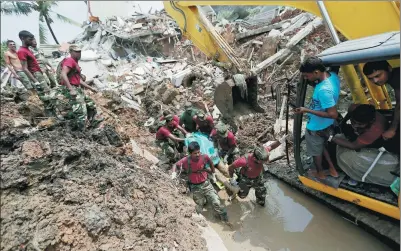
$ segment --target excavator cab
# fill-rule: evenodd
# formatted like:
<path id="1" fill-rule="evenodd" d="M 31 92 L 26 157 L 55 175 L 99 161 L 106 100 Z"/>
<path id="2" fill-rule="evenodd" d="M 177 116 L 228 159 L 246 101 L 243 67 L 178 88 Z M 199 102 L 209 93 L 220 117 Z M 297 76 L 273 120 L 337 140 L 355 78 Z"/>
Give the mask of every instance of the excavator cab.
<path id="1" fill-rule="evenodd" d="M 385 87 L 373 90 L 374 86 L 363 74 L 361 70 L 364 63 L 383 60 L 387 60 L 393 68 L 399 67 L 400 47 L 400 31 L 395 31 L 343 42 L 322 52 L 318 56 L 331 71 L 338 71 L 339 67 L 350 66 L 355 68 L 364 84 L 371 92 L 356 93 L 358 83 L 348 83 L 350 94 L 348 100 L 346 96 L 340 97 L 339 101 L 337 105 L 337 109 L 345 118 L 348 107 L 351 103 L 369 103 L 375 106 L 377 111 L 391 122 L 393 112 L 391 99 Z M 400 219 L 399 194 L 397 196 L 389 187 L 383 186 L 373 185 L 366 182 L 360 182 L 356 188 L 347 183 L 348 176 L 339 168 L 337 149 L 335 144 L 329 142 L 328 146 L 328 150 L 335 165 L 340 173 L 339 178 L 328 177 L 324 180 L 319 180 L 311 176 L 307 172 L 313 160 L 307 153 L 304 137 L 305 134 L 306 116 L 302 115 L 296 115 L 294 121 L 294 156 L 297 169 L 299 173 L 299 178 L 304 185 L 353 203 L 399 220 Z M 296 107 L 305 106 L 311 97 L 312 90 L 303 79 L 298 85 L 296 103 Z M 371 93 L 374 91 L 381 91 L 386 98 L 382 103 L 374 99 L 381 93 Z M 398 147 L 398 159 L 399 159 L 399 135 L 394 137 L 398 142 L 392 145 Z M 396 179 L 397 175 L 390 171 L 387 176 Z M 367 167 L 366 176 L 375 158 L 370 163 L 366 163 Z M 385 146 L 389 152 L 391 145 Z M 384 105 L 388 106 L 386 109 L 380 108 Z M 399 163 L 393 163 L 399 169 Z M 350 159 L 346 161 L 352 162 L 356 160 Z M 341 126 L 342 121 L 338 121 Z"/>

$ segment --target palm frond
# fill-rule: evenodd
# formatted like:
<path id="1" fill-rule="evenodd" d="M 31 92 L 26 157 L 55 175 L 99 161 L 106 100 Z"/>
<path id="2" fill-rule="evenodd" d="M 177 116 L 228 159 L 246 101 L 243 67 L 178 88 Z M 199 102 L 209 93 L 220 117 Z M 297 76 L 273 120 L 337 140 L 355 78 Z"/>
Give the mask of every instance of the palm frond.
<path id="1" fill-rule="evenodd" d="M 63 22 L 74 25 L 78 27 L 81 27 L 82 25 L 74 20 L 58 13 L 54 12 L 52 12 L 56 15 L 57 19 L 58 19 Z"/>
<path id="2" fill-rule="evenodd" d="M 14 1 L 2 1 L 1 4 L 1 12 L 2 14 L 11 15 L 13 14 L 18 15 L 27 15 L 31 13 L 34 9 L 31 3 L 22 2 Z"/>
<path id="3" fill-rule="evenodd" d="M 40 44 L 45 44 L 49 41 L 47 41 L 48 30 L 45 23 L 44 23 L 40 21 L 39 24 L 39 34 Z"/>

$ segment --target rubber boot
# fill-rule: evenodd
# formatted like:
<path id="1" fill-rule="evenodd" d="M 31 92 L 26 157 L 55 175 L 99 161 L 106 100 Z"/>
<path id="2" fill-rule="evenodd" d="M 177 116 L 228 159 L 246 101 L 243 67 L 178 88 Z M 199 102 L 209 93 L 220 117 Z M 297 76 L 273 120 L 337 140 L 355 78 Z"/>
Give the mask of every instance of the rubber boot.
<path id="1" fill-rule="evenodd" d="M 255 76 L 253 76 L 246 79 L 247 85 L 248 97 L 248 101 L 252 108 L 258 113 L 265 113 L 265 111 L 258 103 L 258 90 L 257 77 Z"/>

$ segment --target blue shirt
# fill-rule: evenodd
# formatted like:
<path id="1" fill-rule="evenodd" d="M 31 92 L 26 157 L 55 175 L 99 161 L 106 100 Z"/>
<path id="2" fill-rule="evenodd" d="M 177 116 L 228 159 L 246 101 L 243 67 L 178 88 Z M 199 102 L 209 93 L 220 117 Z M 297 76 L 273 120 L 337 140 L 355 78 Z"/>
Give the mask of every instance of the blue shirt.
<path id="1" fill-rule="evenodd" d="M 340 91 L 340 81 L 336 73 L 330 71 L 330 77 L 326 79 L 319 83 L 315 86 L 311 102 L 309 106 L 310 110 L 321 111 L 326 111 L 327 109 L 336 105 L 339 97 Z M 315 131 L 321 130 L 325 129 L 330 126 L 334 123 L 334 119 L 321 117 L 308 113 L 308 119 L 306 127 L 308 130 Z"/>

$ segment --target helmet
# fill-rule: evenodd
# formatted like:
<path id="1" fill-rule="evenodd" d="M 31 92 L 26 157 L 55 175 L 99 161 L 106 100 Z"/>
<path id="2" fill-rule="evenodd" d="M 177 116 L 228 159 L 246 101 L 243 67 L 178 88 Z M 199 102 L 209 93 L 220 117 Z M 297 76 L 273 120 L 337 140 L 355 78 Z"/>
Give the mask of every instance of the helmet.
<path id="1" fill-rule="evenodd" d="M 260 146 L 256 147 L 255 148 L 253 154 L 256 159 L 261 161 L 265 161 L 268 160 L 269 156 L 269 153 L 262 147 L 258 147 Z"/>

